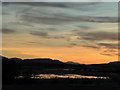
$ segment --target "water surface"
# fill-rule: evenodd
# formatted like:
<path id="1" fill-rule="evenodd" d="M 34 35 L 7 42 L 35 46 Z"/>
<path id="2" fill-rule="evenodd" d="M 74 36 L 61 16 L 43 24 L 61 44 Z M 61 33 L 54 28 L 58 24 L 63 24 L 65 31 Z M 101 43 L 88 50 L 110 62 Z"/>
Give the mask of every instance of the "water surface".
<path id="1" fill-rule="evenodd" d="M 61 78 L 80 78 L 78 79 L 82 78 L 86 78 L 91 79 L 95 78 L 104 79 L 109 79 L 109 77 L 104 77 L 92 76 L 88 76 L 75 74 L 65 74 L 61 75 L 55 74 L 39 74 L 37 75 L 32 75 L 31 79 L 32 78 L 37 79 L 48 79 Z"/>

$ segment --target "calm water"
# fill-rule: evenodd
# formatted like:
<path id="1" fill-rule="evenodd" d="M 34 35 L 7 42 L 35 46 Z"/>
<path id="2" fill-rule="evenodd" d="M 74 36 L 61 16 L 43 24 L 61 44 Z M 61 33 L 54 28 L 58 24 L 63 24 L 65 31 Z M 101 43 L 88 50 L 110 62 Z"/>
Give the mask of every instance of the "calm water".
<path id="1" fill-rule="evenodd" d="M 66 74 L 62 75 L 50 74 L 39 74 L 35 75 L 31 75 L 33 76 L 30 78 L 38 79 L 48 79 L 61 78 L 90 78 L 88 79 L 96 78 L 105 79 L 109 79 L 109 77 L 105 77 L 91 76 L 87 76 L 74 74 Z M 23 78 L 23 76 L 19 76 L 18 78 Z"/>

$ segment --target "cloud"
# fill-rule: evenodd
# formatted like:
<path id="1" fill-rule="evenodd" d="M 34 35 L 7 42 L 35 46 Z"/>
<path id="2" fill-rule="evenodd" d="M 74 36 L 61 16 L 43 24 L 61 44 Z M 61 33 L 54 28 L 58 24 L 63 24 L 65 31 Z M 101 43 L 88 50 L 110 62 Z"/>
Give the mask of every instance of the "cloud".
<path id="1" fill-rule="evenodd" d="M 115 55 L 109 54 L 100 53 L 102 54 L 100 55 L 109 56 L 113 56 Z"/>
<path id="2" fill-rule="evenodd" d="M 116 32 L 77 32 L 79 31 L 75 32 L 74 30 L 75 34 L 73 35 L 79 36 L 77 37 L 81 37 L 77 39 L 82 39 L 92 41 L 105 40 L 115 40 L 115 41 L 119 40 L 118 33 Z"/>
<path id="3" fill-rule="evenodd" d="M 20 20 L 33 23 L 39 23 L 51 25 L 65 24 L 77 22 L 86 22 L 103 23 L 118 23 L 118 18 L 114 16 L 96 16 L 88 15 L 92 12 L 89 11 L 90 9 L 93 10 L 98 7 L 97 4 L 99 2 L 87 3 L 62 3 L 58 2 L 60 3 L 54 2 L 55 3 L 45 2 L 37 3 L 31 2 L 33 3 L 29 2 L 25 3 L 26 2 L 22 3 L 22 2 L 20 3 L 3 3 L 3 5 L 12 4 L 14 4 L 14 8 L 15 6 L 17 10 L 18 9 L 17 13 L 16 14 L 20 16 L 21 19 Z M 81 13 L 85 13 L 84 10 L 88 10 L 86 15 L 82 15 Z M 92 6 L 93 4 L 93 7 L 89 7 L 87 6 Z M 3 6 L 3 9 L 7 7 L 6 5 L 4 8 Z M 82 10 L 83 8 L 83 12 Z M 97 12 L 96 10 L 95 12 Z"/>
<path id="4" fill-rule="evenodd" d="M 80 46 L 84 47 L 96 49 L 102 49 L 111 50 L 116 49 L 116 51 L 119 47 L 118 46 L 118 41 L 120 38 L 118 37 L 119 33 L 117 32 L 110 32 L 100 31 L 102 32 L 98 31 L 100 32 L 93 31 L 95 32 L 91 31 L 92 32 L 88 31 L 74 30 L 72 32 L 73 34 L 72 35 L 76 36 L 78 40 L 80 40 L 84 41 L 84 44 Z"/>
<path id="5" fill-rule="evenodd" d="M 109 52 L 114 52 L 112 53 L 118 52 L 118 48 L 117 50 L 113 49 L 111 49 L 103 51 L 106 53 Z"/>
<path id="6" fill-rule="evenodd" d="M 109 50 L 103 52 L 99 54 L 102 54 L 100 55 L 111 56 L 119 56 L 119 52 L 114 49 L 114 52 L 113 49 L 109 49 L 111 50 L 107 49 Z"/>
<path id="7" fill-rule="evenodd" d="M 40 23 L 52 25 L 65 24 L 77 22 L 87 22 L 102 23 L 118 23 L 118 18 L 116 17 L 99 17 L 85 16 L 74 17 L 70 16 L 55 16 L 53 13 L 53 16 L 49 16 L 49 13 L 46 17 L 46 14 L 45 16 L 41 15 L 43 16 L 39 15 L 39 16 L 32 13 L 30 14 L 26 14 L 22 15 L 22 19 L 21 20 L 29 22 L 38 23 Z"/>
<path id="8" fill-rule="evenodd" d="M 38 2 L 36 3 L 41 2 L 92 2 L 90 3 L 95 2 L 119 2 L 119 0 L 64 0 L 66 1 L 62 0 L 4 0 L 1 2 Z"/>
<path id="9" fill-rule="evenodd" d="M 16 31 L 12 29 L 3 28 L 2 31 L 3 34 L 11 34 L 16 33 Z"/>
<path id="10" fill-rule="evenodd" d="M 78 27 L 81 29 L 87 30 L 92 29 L 94 28 L 91 26 L 86 26 L 88 25 L 84 26 L 86 25 L 80 25 Z M 73 31 L 74 31 L 74 30 L 73 29 Z M 77 30 L 76 29 L 76 31 L 77 31 Z M 78 31 L 79 31 L 79 30 L 78 29 Z"/>
<path id="11" fill-rule="evenodd" d="M 118 52 L 119 54 L 118 48 L 118 44 L 116 43 L 99 43 L 98 46 L 106 49 L 107 50 L 104 50 L 101 54 L 100 52 L 101 55 L 110 56 L 118 56 L 119 55 Z"/>
<path id="12" fill-rule="evenodd" d="M 99 49 L 99 47 L 95 45 L 82 45 L 82 47 L 92 48 L 95 49 Z"/>
<path id="13" fill-rule="evenodd" d="M 98 49 L 102 52 L 99 54 L 107 56 L 118 56 L 118 43 L 97 43 L 93 45 L 88 45 L 90 44 L 86 45 L 82 45 L 82 47 L 84 47 L 96 49 L 98 50 Z"/>
<path id="14" fill-rule="evenodd" d="M 99 49 L 103 48 L 108 50 L 103 52 L 118 52 L 116 51 L 118 48 L 118 43 L 96 43 L 93 45 L 87 44 L 89 45 L 85 44 L 87 45 L 83 45 L 81 46 L 86 47 L 95 49 Z"/>
<path id="15" fill-rule="evenodd" d="M 14 2 L 3 2 L 3 5 L 16 4 L 20 5 L 20 4 L 24 5 L 37 6 L 41 6 L 54 7 L 67 8 L 71 8 L 78 9 L 76 8 L 81 9 L 87 10 L 86 9 L 87 6 L 92 6 L 100 4 L 102 2 L 79 2 L 81 3 L 75 2 L 73 3 L 69 2 L 63 3 L 65 2 L 38 2 L 40 3 L 36 2 L 31 2 L 33 3 L 29 2 L 18 2 L 20 3 L 16 2 L 12 3 Z M 87 8 L 89 10 L 92 8 Z"/>
<path id="16" fill-rule="evenodd" d="M 28 22 L 39 23 L 51 25 L 55 25 L 62 24 L 66 22 L 69 22 L 70 20 L 66 18 L 67 19 L 63 18 L 49 17 L 44 17 L 36 16 L 32 15 L 34 16 L 26 15 L 22 15 L 22 19 L 20 19 L 26 22 L 27 21 Z"/>
<path id="17" fill-rule="evenodd" d="M 32 41 L 28 41 L 22 44 L 28 45 L 32 45 L 30 46 L 37 45 L 35 46 L 40 45 L 38 46 L 45 44 L 42 42 Z"/>
<path id="18" fill-rule="evenodd" d="M 68 43 L 70 44 L 66 47 L 70 47 L 81 46 L 76 43 Z"/>
<path id="19" fill-rule="evenodd" d="M 45 39 L 66 39 L 64 36 L 60 35 L 51 35 L 47 32 L 34 31 L 30 32 L 29 34 L 36 36 L 38 36 Z"/>
<path id="20" fill-rule="evenodd" d="M 29 33 L 36 36 L 46 37 L 49 35 L 47 34 L 49 33 L 45 32 L 33 31 Z"/>
<path id="21" fill-rule="evenodd" d="M 114 43 L 116 44 L 112 43 L 98 43 L 98 47 L 99 46 L 111 49 L 118 49 L 118 44 Z"/>

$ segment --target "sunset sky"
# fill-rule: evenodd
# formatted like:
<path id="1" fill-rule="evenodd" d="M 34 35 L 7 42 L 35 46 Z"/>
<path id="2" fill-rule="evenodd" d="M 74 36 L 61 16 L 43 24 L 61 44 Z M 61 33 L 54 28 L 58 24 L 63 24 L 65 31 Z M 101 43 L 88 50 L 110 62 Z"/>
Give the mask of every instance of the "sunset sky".
<path id="1" fill-rule="evenodd" d="M 11 57 L 28 58 L 47 58 L 58 59 L 64 62 L 68 61 L 72 61 L 82 63 L 88 64 L 95 63 L 102 63 L 114 61 L 118 60 L 118 7 L 118 3 L 116 2 L 55 2 L 26 2 L 16 3 L 12 2 L 10 3 L 4 2 L 2 8 L 3 9 L 2 16 L 2 52 L 3 56 Z"/>

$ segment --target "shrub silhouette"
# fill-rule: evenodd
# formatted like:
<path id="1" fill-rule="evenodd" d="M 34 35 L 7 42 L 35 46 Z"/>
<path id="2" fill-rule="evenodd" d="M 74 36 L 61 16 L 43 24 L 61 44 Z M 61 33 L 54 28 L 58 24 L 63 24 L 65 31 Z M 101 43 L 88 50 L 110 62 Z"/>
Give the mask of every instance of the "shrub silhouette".
<path id="1" fill-rule="evenodd" d="M 14 81 L 15 77 L 17 77 L 20 73 L 20 66 L 21 68 L 20 62 L 17 62 L 11 59 L 10 59 L 3 57 L 2 58 L 2 74 L 3 78 L 2 76 L 3 80 L 3 83 L 6 83 Z"/>

